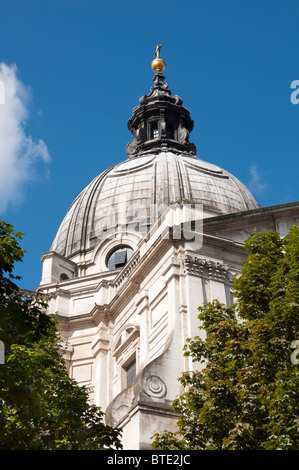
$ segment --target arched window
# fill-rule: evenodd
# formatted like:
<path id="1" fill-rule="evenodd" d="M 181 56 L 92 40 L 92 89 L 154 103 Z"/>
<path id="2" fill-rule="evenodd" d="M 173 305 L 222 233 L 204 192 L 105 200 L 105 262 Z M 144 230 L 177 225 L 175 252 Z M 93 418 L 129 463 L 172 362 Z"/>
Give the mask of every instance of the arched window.
<path id="1" fill-rule="evenodd" d="M 133 253 L 133 249 L 128 246 L 122 246 L 115 248 L 108 256 L 106 262 L 107 266 L 109 270 L 112 270 L 123 267 L 128 261 L 131 257 Z"/>

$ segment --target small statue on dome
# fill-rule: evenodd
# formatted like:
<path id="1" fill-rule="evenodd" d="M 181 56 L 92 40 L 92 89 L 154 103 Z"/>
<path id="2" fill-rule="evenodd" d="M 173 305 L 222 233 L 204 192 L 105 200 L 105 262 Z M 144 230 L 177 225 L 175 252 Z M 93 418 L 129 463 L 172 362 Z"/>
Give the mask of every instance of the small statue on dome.
<path id="1" fill-rule="evenodd" d="M 160 58 L 160 50 L 162 46 L 163 45 L 157 45 L 156 47 L 155 56 L 158 58 Z"/>

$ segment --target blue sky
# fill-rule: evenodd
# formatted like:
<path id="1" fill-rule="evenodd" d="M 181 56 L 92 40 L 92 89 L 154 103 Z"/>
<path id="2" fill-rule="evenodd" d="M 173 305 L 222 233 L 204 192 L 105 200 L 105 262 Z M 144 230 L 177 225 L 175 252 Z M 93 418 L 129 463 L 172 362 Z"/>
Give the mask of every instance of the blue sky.
<path id="1" fill-rule="evenodd" d="M 298 176 L 299 164 L 299 105 L 291 103 L 291 83 L 299 78 L 299 0 L 204 1 L 152 0 L 148 2 L 131 0 L 0 0 L 0 78 L 7 80 L 6 92 L 9 100 L 0 105 L 0 190 L 0 217 L 13 224 L 16 230 L 24 232 L 22 246 L 27 252 L 22 263 L 17 266 L 17 273 L 22 276 L 21 287 L 34 290 L 41 279 L 41 254 L 49 250 L 53 239 L 68 208 L 77 195 L 94 177 L 113 164 L 126 160 L 126 143 L 132 139 L 126 124 L 140 97 L 149 92 L 153 76 L 150 64 L 157 44 L 162 44 L 161 55 L 166 63 L 166 80 L 172 93 L 181 96 L 194 121 L 194 129 L 189 139 L 196 144 L 198 157 L 228 170 L 249 187 L 262 206 L 267 206 L 299 200 Z"/>

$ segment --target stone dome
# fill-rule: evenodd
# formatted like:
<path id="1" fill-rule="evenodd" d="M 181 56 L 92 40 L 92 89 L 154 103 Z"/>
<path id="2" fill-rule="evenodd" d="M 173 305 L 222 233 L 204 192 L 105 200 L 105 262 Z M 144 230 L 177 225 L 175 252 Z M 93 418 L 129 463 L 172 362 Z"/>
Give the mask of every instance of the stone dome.
<path id="1" fill-rule="evenodd" d="M 128 121 L 128 128 L 131 132 L 133 140 L 126 147 L 128 160 L 111 167 L 99 175 L 83 190 L 70 207 L 51 246 L 51 250 L 69 258 L 76 254 L 94 248 L 99 242 L 99 231 L 103 236 L 103 227 L 112 228 L 123 222 L 121 219 L 126 211 L 126 221 L 135 214 L 139 207 L 141 213 L 148 210 L 152 205 L 165 207 L 178 202 L 189 202 L 203 204 L 204 208 L 209 210 L 210 215 L 219 215 L 256 209 L 259 205 L 247 188 L 235 177 L 219 167 L 201 160 L 196 155 L 196 146 L 188 140 L 194 124 L 187 109 L 182 105 L 183 101 L 178 95 L 172 96 L 161 70 L 157 69 L 153 79 L 154 84 L 148 94 L 139 98 L 139 105 L 133 108 L 132 116 Z M 131 209 L 131 214 L 127 213 Z"/>
<path id="2" fill-rule="evenodd" d="M 69 209 L 51 246 L 51 250 L 68 257 L 80 252 L 94 248 L 99 242 L 97 231 L 104 220 L 112 213 L 116 215 L 115 223 L 118 222 L 120 207 L 139 207 L 148 209 L 151 205 L 168 205 L 183 201 L 199 203 L 216 215 L 225 214 L 256 209 L 259 205 L 248 189 L 234 176 L 217 166 L 206 162 L 194 156 L 176 153 L 172 151 L 161 151 L 133 158 L 112 167 L 97 176 L 79 195 Z"/>

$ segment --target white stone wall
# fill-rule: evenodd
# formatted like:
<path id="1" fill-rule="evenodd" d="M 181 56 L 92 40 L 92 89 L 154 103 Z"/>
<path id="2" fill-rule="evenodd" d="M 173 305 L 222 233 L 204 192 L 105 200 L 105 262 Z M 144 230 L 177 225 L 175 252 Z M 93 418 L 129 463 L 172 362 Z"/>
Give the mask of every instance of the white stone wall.
<path id="1" fill-rule="evenodd" d="M 242 244 L 254 227 L 261 231 L 277 229 L 283 237 L 293 222 L 299 221 L 298 207 L 287 207 L 283 210 L 256 211 L 251 214 L 224 216 L 205 221 L 202 247 L 197 248 L 182 240 L 167 238 L 167 223 L 153 227 L 148 238 L 141 239 L 131 233 L 124 239 L 100 241 L 93 251 L 67 259 L 53 252 L 43 254 L 43 275 L 40 287 L 49 297 L 49 313 L 58 313 L 60 321 L 59 326 L 62 336 L 69 346 L 66 358 L 71 376 L 80 384 L 90 386 L 90 398 L 106 412 L 111 424 L 124 426 L 123 440 L 124 449 L 148 448 L 152 434 L 164 429 L 175 430 L 176 416 L 171 409 L 171 402 L 182 392 L 178 379 L 183 371 L 190 370 L 199 366 L 183 355 L 183 349 L 187 338 L 200 334 L 204 339 L 205 333 L 198 330 L 198 306 L 215 298 L 228 305 L 233 303 L 232 278 L 241 271 L 246 253 Z M 105 261 L 110 249 L 124 242 L 135 249 L 134 255 L 123 269 L 108 272 Z M 127 389 L 125 367 L 136 358 L 136 381 Z M 60 280 L 61 273 L 69 273 L 69 280 Z"/>

